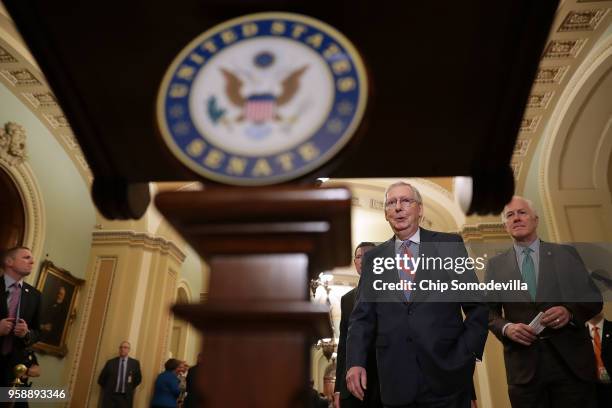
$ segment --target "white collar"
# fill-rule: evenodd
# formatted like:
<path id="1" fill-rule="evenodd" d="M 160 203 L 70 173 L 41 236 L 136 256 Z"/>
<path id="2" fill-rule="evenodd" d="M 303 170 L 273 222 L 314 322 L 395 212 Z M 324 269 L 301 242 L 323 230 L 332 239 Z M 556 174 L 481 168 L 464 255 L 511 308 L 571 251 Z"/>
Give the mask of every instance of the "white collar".
<path id="1" fill-rule="evenodd" d="M 396 241 L 399 241 L 400 243 L 406 241 L 410 241 L 417 244 L 420 244 L 420 228 L 421 227 L 417 228 L 416 232 L 406 240 L 401 240 L 399 237 L 395 236 Z"/>
<path id="2" fill-rule="evenodd" d="M 598 324 L 594 325 L 587 321 L 586 324 L 589 330 L 589 334 L 591 335 L 592 338 L 593 332 L 593 327 L 598 327 L 599 336 L 602 337 L 603 337 L 603 333 L 604 319 L 601 319 Z"/>

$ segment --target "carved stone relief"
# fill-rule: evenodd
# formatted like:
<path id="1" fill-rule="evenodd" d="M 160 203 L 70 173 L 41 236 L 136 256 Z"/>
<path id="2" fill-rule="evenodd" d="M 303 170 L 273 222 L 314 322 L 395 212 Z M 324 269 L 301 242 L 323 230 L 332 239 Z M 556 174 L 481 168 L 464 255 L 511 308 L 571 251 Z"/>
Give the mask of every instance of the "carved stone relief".
<path id="1" fill-rule="evenodd" d="M 0 155 L 11 165 L 20 164 L 27 158 L 26 147 L 26 133 L 24 128 L 20 125 L 14 122 L 8 122 L 2 127 L 0 127 Z"/>

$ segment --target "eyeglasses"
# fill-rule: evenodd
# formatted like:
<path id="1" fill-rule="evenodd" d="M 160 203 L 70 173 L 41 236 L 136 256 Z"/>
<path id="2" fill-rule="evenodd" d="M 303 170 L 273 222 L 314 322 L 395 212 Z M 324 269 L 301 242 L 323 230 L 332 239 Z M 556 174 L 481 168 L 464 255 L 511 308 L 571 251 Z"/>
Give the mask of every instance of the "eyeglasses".
<path id="1" fill-rule="evenodd" d="M 390 199 L 385 202 L 385 207 L 386 209 L 390 209 L 396 207 L 399 200 L 402 209 L 406 209 L 412 207 L 413 203 L 417 203 L 419 202 L 415 199 L 411 198 L 400 198 L 396 199 Z"/>

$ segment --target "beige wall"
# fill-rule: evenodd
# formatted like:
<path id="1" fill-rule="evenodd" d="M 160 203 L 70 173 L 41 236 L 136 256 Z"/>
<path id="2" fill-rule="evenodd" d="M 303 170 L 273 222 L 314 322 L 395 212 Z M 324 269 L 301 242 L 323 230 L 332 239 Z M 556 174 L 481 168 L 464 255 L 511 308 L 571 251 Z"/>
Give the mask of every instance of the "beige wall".
<path id="1" fill-rule="evenodd" d="M 175 245 L 161 238 L 125 231 L 105 231 L 94 234 L 91 256 L 91 271 L 88 275 L 91 286 L 87 288 L 92 299 L 84 313 L 88 316 L 87 324 L 82 333 L 82 342 L 75 351 L 78 358 L 73 365 L 73 374 L 70 379 L 73 394 L 84 398 L 74 399 L 70 406 L 95 406 L 99 398 L 100 390 L 96 383 L 97 377 L 108 358 L 116 357 L 119 343 L 125 339 L 131 343 L 131 356 L 140 361 L 144 381 L 136 392 L 135 407 L 144 407 L 148 404 L 154 381 L 168 355 L 172 318 L 168 309 L 175 299 L 178 275 L 184 256 Z M 107 263 L 112 259 L 112 267 Z M 88 374 L 81 377 L 80 372 Z"/>

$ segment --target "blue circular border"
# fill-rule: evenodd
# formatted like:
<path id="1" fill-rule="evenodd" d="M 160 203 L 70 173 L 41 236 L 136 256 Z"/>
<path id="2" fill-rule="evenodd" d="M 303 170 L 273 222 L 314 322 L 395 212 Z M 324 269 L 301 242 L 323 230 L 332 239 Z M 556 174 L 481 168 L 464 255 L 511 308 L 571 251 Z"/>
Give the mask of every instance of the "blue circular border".
<path id="1" fill-rule="evenodd" d="M 191 162 L 190 167 L 206 177 L 232 184 L 269 184 L 295 178 L 320 166 L 328 159 L 328 153 L 335 154 L 348 140 L 352 135 L 346 132 L 356 129 L 355 119 L 361 119 L 364 110 L 366 89 L 365 73 L 360 60 L 355 61 L 359 56 L 344 44 L 347 40 L 332 35 L 320 27 L 324 23 L 310 24 L 310 19 L 303 16 L 281 13 L 282 17 L 264 16 L 258 19 L 257 15 L 247 16 L 229 24 L 222 28 L 213 28 L 215 34 L 201 36 L 189 45 L 181 54 L 184 58 L 176 60 L 160 92 L 162 131 L 167 129 L 166 142 L 169 137 L 174 145 L 182 154 L 182 162 L 186 159 Z M 191 86 L 199 71 L 217 54 L 243 40 L 265 37 L 290 39 L 307 46 L 319 54 L 326 63 L 333 80 L 335 90 L 334 101 L 327 117 L 319 128 L 305 141 L 289 149 L 266 156 L 255 156 L 237 155 L 224 151 L 199 132 L 193 122 L 189 106 Z M 242 175 L 229 174 L 224 171 L 232 157 L 246 160 L 247 164 Z M 314 144 L 319 152 L 316 158 L 306 161 L 298 150 L 307 143 Z M 256 164 L 261 159 L 266 160 L 272 173 L 264 176 L 256 176 L 251 174 Z M 213 148 L 225 154 L 222 159 L 213 167 L 205 164 L 204 159 Z M 195 157 L 187 153 L 188 147 L 195 139 L 205 142 L 205 149 Z M 350 63 L 350 70 L 336 74 L 332 68 L 332 63 L 343 59 Z M 293 169 L 286 171 L 278 160 L 279 156 L 292 152 Z M 340 92 L 337 88 L 339 81 L 346 81 L 349 77 L 355 85 L 350 91 Z M 241 29 L 246 24 L 257 24 L 257 35 L 245 36 Z M 181 97 L 170 97 L 169 92 L 172 88 L 186 86 L 189 90 Z M 324 38 L 317 49 L 306 41 L 318 33 Z M 296 25 L 304 26 L 306 30 L 298 39 L 294 38 L 291 28 Z M 273 24 L 283 23 L 287 28 L 281 35 L 272 31 Z M 326 58 L 323 54 L 333 43 L 340 51 Z M 227 45 L 221 37 L 232 31 L 236 39 Z M 343 104 L 351 104 L 352 113 L 341 112 Z M 203 45 L 211 42 L 217 47 L 213 53 Z M 187 78 L 180 74 L 181 70 L 194 70 Z M 341 125 L 332 131 L 328 127 L 332 121 Z M 204 64 L 198 62 L 204 59 Z"/>

